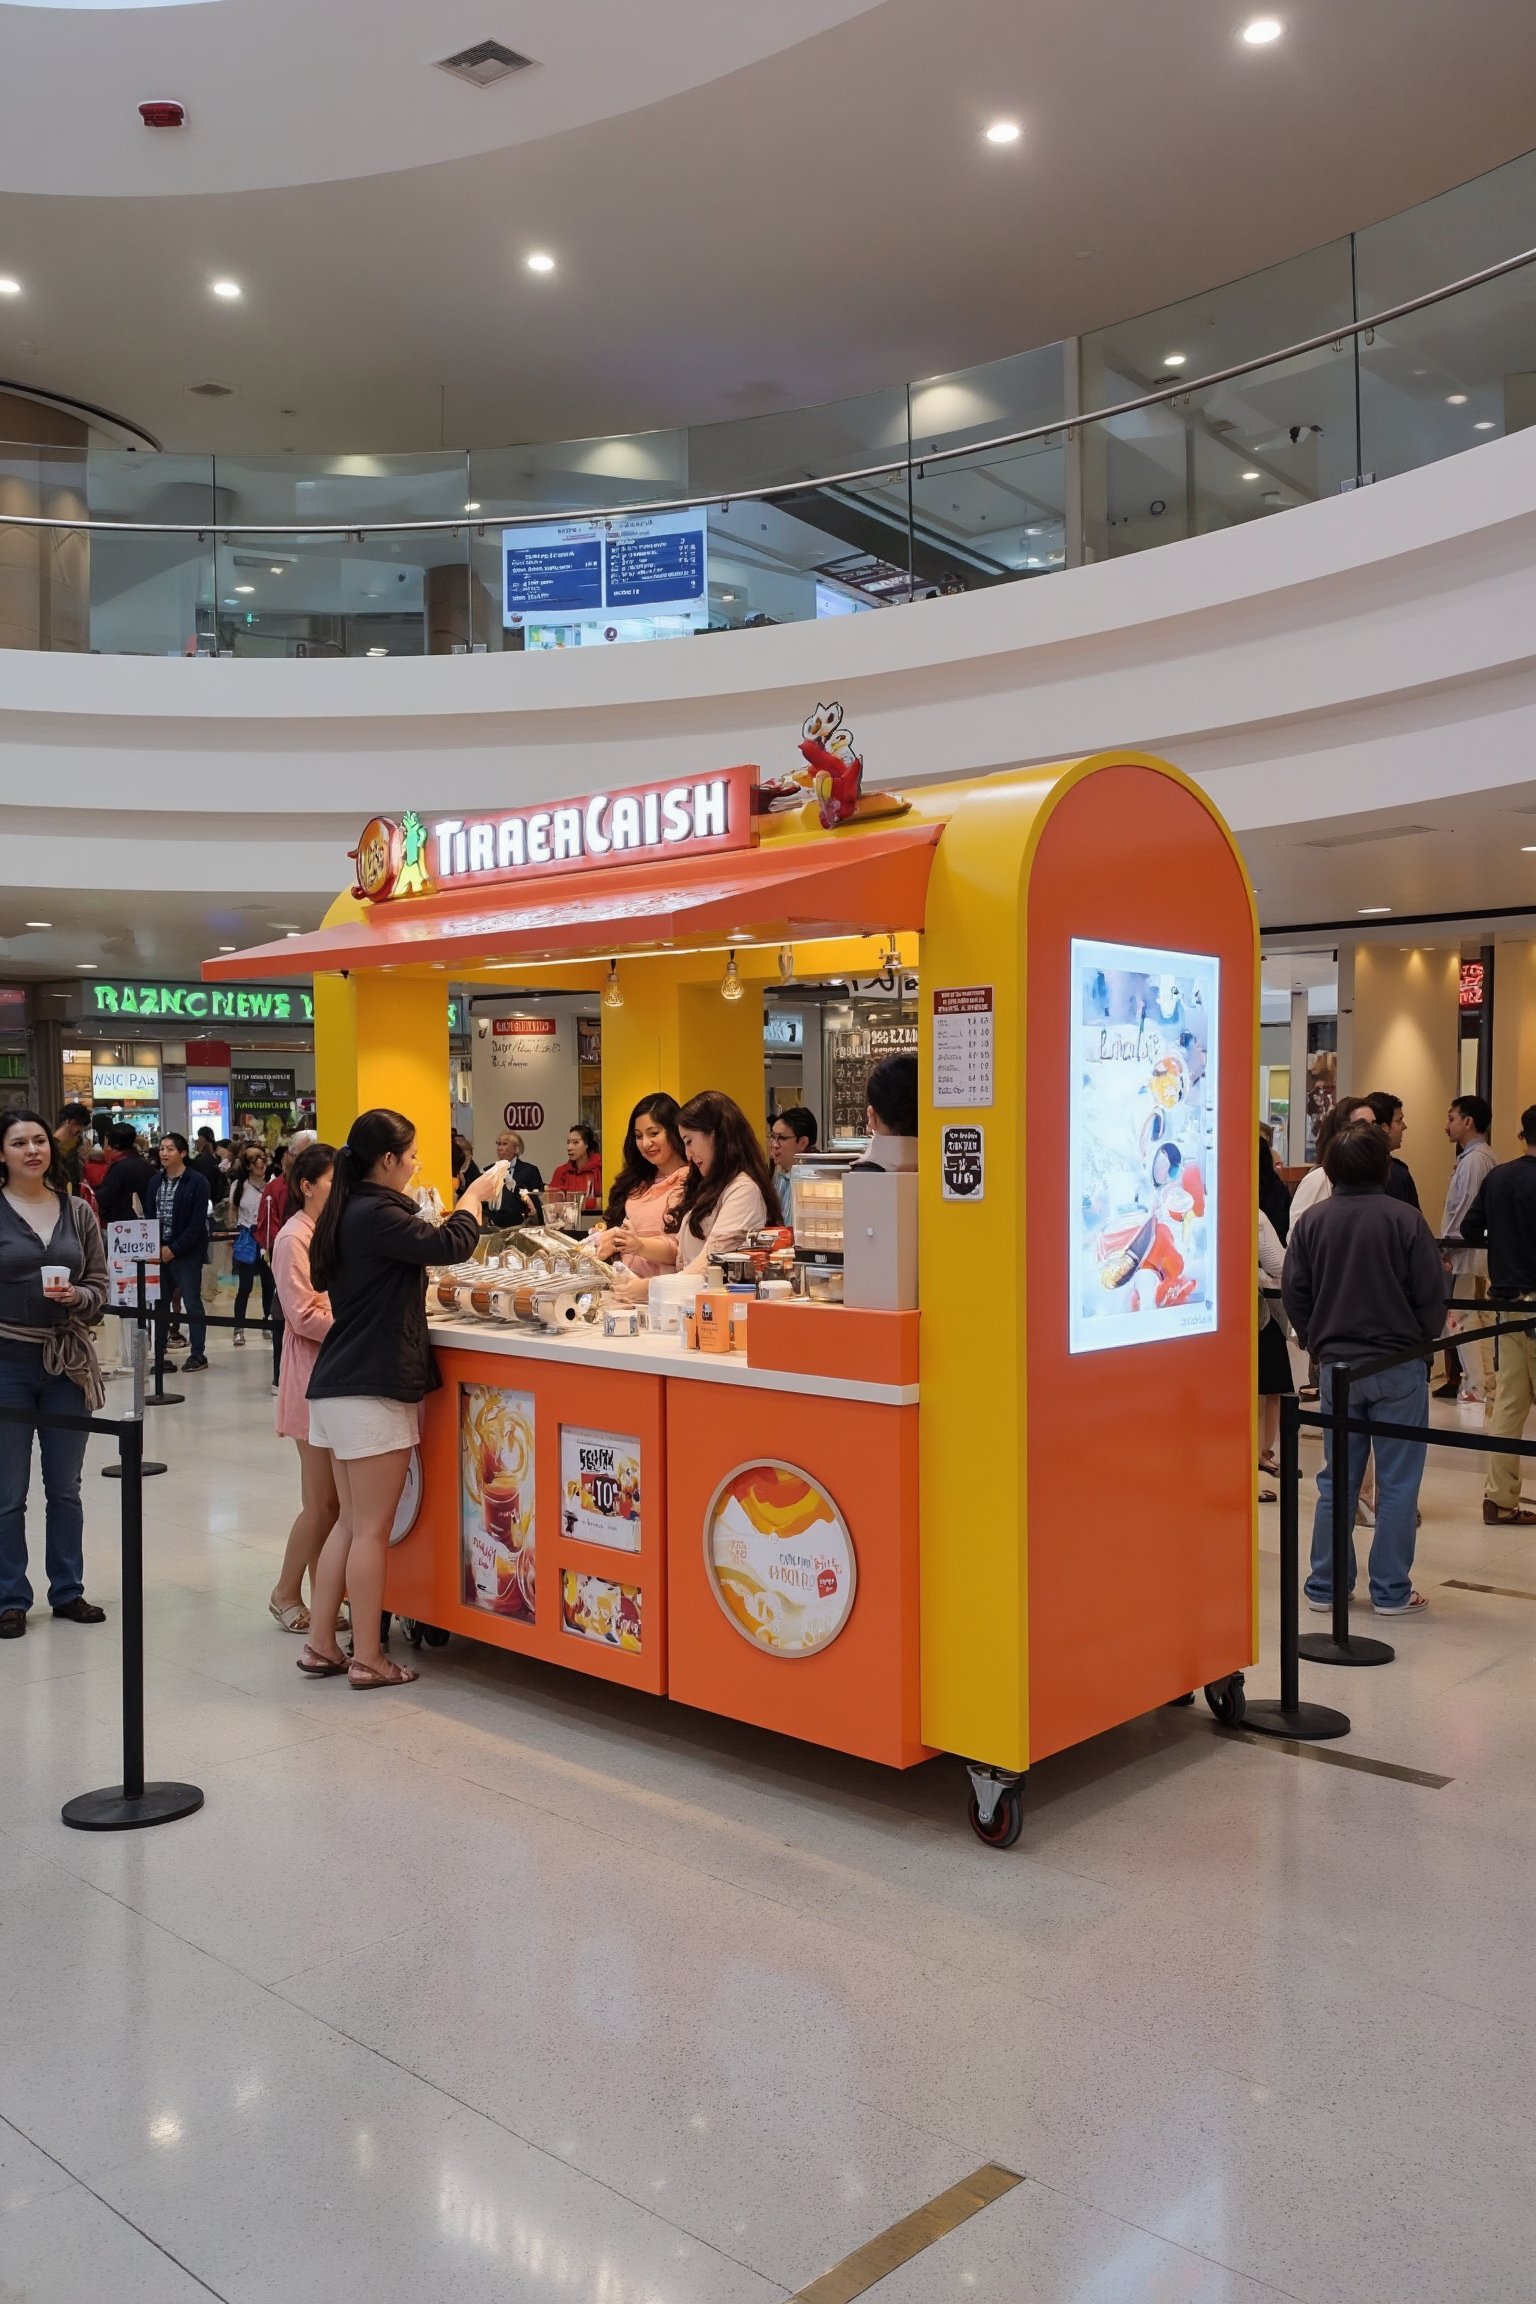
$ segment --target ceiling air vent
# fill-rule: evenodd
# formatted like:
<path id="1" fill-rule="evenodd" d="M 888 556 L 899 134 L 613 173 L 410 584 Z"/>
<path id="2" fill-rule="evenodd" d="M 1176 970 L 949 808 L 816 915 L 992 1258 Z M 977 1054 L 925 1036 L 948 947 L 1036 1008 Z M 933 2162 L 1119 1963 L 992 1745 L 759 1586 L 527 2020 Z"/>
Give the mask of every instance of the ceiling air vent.
<path id="1" fill-rule="evenodd" d="M 214 399 L 232 396 L 235 388 L 216 382 L 210 381 L 187 387 L 193 395 Z"/>
<path id="2" fill-rule="evenodd" d="M 1303 841 L 1295 844 L 1299 847 L 1317 850 L 1335 850 L 1348 847 L 1370 845 L 1409 837 L 1428 836 L 1435 828 L 1422 824 L 1410 823 L 1369 830 L 1361 830 Z"/>
<path id="3" fill-rule="evenodd" d="M 510 49 L 495 40 L 487 39 L 439 61 L 437 67 L 468 83 L 481 87 L 490 85 L 505 77 L 531 67 L 535 60 Z"/>

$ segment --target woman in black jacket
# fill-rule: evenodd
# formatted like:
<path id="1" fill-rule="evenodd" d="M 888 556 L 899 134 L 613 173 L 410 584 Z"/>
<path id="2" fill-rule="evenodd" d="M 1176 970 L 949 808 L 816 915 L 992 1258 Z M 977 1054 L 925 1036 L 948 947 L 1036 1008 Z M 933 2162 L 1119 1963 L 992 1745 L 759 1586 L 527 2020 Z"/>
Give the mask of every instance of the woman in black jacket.
<path id="1" fill-rule="evenodd" d="M 331 1453 L 341 1513 L 322 1550 L 313 1580 L 310 1634 L 297 1667 L 313 1678 L 346 1673 L 355 1689 L 404 1684 L 418 1675 L 384 1657 L 380 1637 L 388 1540 L 418 1434 L 420 1401 L 439 1383 L 429 1344 L 425 1307 L 427 1267 L 460 1262 L 472 1252 L 482 1227 L 484 1206 L 501 1188 L 502 1170 L 494 1166 L 469 1186 L 454 1213 L 438 1226 L 424 1219 L 406 1193 L 418 1167 L 415 1125 L 398 1112 L 381 1107 L 360 1115 L 335 1159 L 331 1191 L 315 1229 L 310 1255 L 312 1284 L 329 1295 L 334 1323 L 322 1342 L 308 1388 L 311 1445 Z M 350 1599 L 354 1642 L 350 1664 L 337 1645 L 337 1618 L 344 1592 Z"/>

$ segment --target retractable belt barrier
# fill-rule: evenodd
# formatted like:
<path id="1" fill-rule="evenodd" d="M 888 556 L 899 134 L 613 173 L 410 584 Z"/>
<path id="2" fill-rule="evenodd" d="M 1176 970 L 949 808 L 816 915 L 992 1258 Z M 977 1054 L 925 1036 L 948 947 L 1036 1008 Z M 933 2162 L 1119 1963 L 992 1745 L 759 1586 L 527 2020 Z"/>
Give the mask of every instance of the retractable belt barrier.
<path id="1" fill-rule="evenodd" d="M 1343 1712 L 1299 1699 L 1299 1661 L 1362 1667 L 1389 1664 L 1397 1651 L 1387 1642 L 1352 1634 L 1349 1625 L 1351 1523 L 1347 1436 L 1405 1439 L 1427 1445 L 1497 1454 L 1536 1456 L 1536 1441 L 1369 1419 L 1350 1415 L 1351 1385 L 1415 1362 L 1428 1362 L 1444 1346 L 1494 1341 L 1496 1360 L 1499 1340 L 1504 1335 L 1536 1332 L 1536 1311 L 1505 1318 L 1487 1299 L 1450 1296 L 1449 1308 L 1474 1308 L 1494 1314 L 1491 1323 L 1367 1361 L 1328 1364 L 1331 1399 L 1328 1410 L 1304 1408 L 1294 1393 L 1282 1397 L 1280 1436 L 1280 1697 L 1247 1702 L 1242 1728 L 1297 1741 L 1326 1740 L 1348 1734 L 1351 1722 Z M 1328 1634 L 1299 1635 L 1300 1543 L 1300 1432 L 1303 1424 L 1328 1431 L 1332 1444 L 1332 1623 Z M 1278 1299 L 1279 1291 L 1266 1288 L 1261 1294 Z"/>

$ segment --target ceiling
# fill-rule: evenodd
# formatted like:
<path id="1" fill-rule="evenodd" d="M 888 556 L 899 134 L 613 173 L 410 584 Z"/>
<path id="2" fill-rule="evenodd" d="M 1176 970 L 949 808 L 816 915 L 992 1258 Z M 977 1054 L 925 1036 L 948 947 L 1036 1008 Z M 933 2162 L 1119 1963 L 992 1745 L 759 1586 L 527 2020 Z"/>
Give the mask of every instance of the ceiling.
<path id="1" fill-rule="evenodd" d="M 1397 809 L 1243 832 L 1239 841 L 1253 878 L 1267 949 L 1306 938 L 1320 924 L 1343 935 L 1391 940 L 1398 922 L 1443 919 L 1508 935 L 1524 933 L 1516 923 L 1498 924 L 1497 915 L 1527 908 L 1536 934 L 1536 782 L 1469 792 Z"/>
<path id="2" fill-rule="evenodd" d="M 711 422 L 870 391 L 1087 331 L 1194 296 L 1465 181 L 1526 148 L 1536 95 L 1536 14 L 1499 0 L 1286 0 L 1284 38 L 1265 49 L 1243 45 L 1244 0 L 945 0 L 777 0 L 770 10 L 690 0 L 371 0 L 223 0 L 89 15 L 0 1 L 0 267 L 23 291 L 0 299 L 0 378 L 119 411 L 173 447 L 202 452 L 392 452 Z M 488 90 L 460 86 L 431 65 L 454 46 L 492 34 L 539 62 Z M 1421 235 L 1379 274 L 1447 276 L 1448 252 Z M 1310 299 L 1264 294 L 1249 319 L 1267 346 Z M 135 106 L 152 95 L 187 103 L 187 130 L 146 131 Z M 847 428 L 888 437 L 894 394 Z M 981 130 L 1000 115 L 1022 124 L 1016 145 L 993 147 Z M 241 283 L 238 301 L 209 294 L 219 276 Z M 523 261 L 536 248 L 557 258 L 543 277 Z M 205 381 L 231 388 L 216 402 L 190 392 Z"/>
<path id="3" fill-rule="evenodd" d="M 309 932 L 319 925 L 329 899 L 293 894 L 262 894 L 245 889 L 224 896 L 157 890 L 149 901 L 130 892 L 111 899 L 93 891 L 32 889 L 0 892 L 0 980 L 14 984 L 43 980 L 60 984 L 75 974 L 98 973 L 105 977 L 143 977 L 185 982 L 199 980 L 202 962 L 227 944 L 239 948 L 271 941 L 289 926 Z M 29 930 L 28 920 L 48 921 L 48 930 Z"/>

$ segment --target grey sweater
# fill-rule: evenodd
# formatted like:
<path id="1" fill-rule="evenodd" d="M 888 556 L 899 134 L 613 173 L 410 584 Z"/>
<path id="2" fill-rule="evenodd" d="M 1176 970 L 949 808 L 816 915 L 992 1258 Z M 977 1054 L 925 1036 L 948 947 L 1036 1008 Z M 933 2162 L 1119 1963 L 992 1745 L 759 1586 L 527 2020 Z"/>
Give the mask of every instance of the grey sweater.
<path id="1" fill-rule="evenodd" d="M 1301 1342 L 1319 1362 L 1361 1360 L 1431 1344 L 1441 1334 L 1447 1291 L 1446 1277 L 1434 1235 L 1420 1212 L 1379 1189 L 1337 1187 L 1329 1198 L 1307 1209 L 1291 1230 L 1282 1289 L 1285 1306 Z"/>

